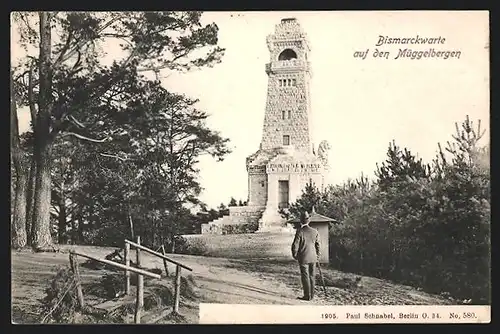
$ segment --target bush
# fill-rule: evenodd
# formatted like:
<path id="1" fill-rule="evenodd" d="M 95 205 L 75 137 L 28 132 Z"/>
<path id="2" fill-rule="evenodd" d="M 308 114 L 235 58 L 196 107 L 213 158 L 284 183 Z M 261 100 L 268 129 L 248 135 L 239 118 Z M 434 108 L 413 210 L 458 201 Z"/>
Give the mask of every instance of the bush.
<path id="1" fill-rule="evenodd" d="M 105 293 L 104 297 L 111 299 L 118 297 L 124 290 L 124 279 L 123 274 L 105 274 L 101 279 L 98 286 L 102 286 L 103 290 Z"/>
<path id="2" fill-rule="evenodd" d="M 181 296 L 182 296 L 188 299 L 194 300 L 198 297 L 196 293 L 195 289 L 197 285 L 192 275 L 188 275 L 186 276 L 182 276 L 181 279 L 181 283 L 180 290 Z"/>
<path id="3" fill-rule="evenodd" d="M 45 316 L 46 316 L 45 322 L 70 323 L 74 320 L 78 304 L 74 282 L 74 275 L 70 268 L 59 268 L 54 278 L 50 282 L 50 286 L 45 290 L 46 294 L 42 301 Z"/>
<path id="4" fill-rule="evenodd" d="M 342 222 L 340 226 L 333 227 L 330 233 L 330 263 L 340 270 L 365 274 L 416 286 L 435 293 L 448 293 L 459 299 L 472 299 L 473 304 L 490 304 L 491 278 L 491 245 L 490 236 L 491 214 L 489 151 L 476 146 L 480 136 L 480 128 L 475 132 L 468 118 L 457 131 L 454 144 L 448 143 L 448 159 L 439 146 L 439 154 L 431 164 L 424 164 L 407 149 L 401 150 L 394 142 L 388 147 L 387 160 L 377 167 L 376 178 L 369 186 L 363 178 L 338 186 L 328 188 L 321 193 L 313 189 L 304 193 L 295 205 L 298 212 L 314 205 L 319 212 Z"/>
<path id="5" fill-rule="evenodd" d="M 254 223 L 239 224 L 223 225 L 222 228 L 222 234 L 242 234 L 251 233 L 255 232 L 258 228 L 259 227 L 258 222 Z"/>
<path id="6" fill-rule="evenodd" d="M 189 255 L 206 256 L 208 253 L 208 248 L 205 242 L 198 238 L 188 238 L 180 237 L 176 245 L 176 253 Z"/>

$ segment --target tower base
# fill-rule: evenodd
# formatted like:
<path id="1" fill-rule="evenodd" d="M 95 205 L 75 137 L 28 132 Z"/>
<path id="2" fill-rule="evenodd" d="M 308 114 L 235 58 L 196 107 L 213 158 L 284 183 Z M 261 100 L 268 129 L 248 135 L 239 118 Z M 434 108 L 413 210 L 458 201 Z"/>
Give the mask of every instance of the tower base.
<path id="1" fill-rule="evenodd" d="M 259 221 L 259 229 L 254 233 L 271 233 L 269 232 L 278 233 L 293 233 L 294 231 L 292 225 L 287 223 L 286 219 L 282 217 L 277 208 L 267 207 Z"/>

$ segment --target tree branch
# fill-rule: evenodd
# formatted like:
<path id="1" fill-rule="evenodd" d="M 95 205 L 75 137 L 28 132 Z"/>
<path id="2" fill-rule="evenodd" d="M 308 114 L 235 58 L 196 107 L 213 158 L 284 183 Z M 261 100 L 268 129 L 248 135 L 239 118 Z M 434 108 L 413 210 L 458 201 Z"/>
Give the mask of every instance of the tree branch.
<path id="1" fill-rule="evenodd" d="M 74 116 L 70 115 L 69 114 L 70 122 L 71 122 L 78 127 L 83 128 L 87 127 L 86 126 L 75 118 Z"/>
<path id="2" fill-rule="evenodd" d="M 159 71 L 168 68 L 170 68 L 175 61 L 179 59 L 188 55 L 192 50 L 186 50 L 186 51 L 176 56 L 172 59 L 168 61 L 167 61 L 162 65 L 146 67 L 138 68 L 137 70 L 138 72 L 155 71 Z"/>
<path id="3" fill-rule="evenodd" d="M 106 157 L 117 159 L 123 161 L 128 161 L 132 159 L 127 158 L 123 158 L 116 155 L 109 154 L 105 153 L 100 153 L 101 156 Z"/>
<path id="4" fill-rule="evenodd" d="M 107 137 L 102 139 L 95 139 L 84 136 L 73 132 L 64 132 L 62 136 L 64 137 L 69 136 L 73 136 L 79 139 L 92 142 L 99 143 L 103 143 L 107 141 L 108 141 L 108 139 Z"/>
<path id="5" fill-rule="evenodd" d="M 72 38 L 73 38 L 73 30 L 70 30 L 68 33 L 64 47 L 61 50 L 59 56 L 55 62 L 53 63 L 58 64 L 64 56 L 68 50 L 70 46 Z"/>
<path id="6" fill-rule="evenodd" d="M 33 127 L 35 128 L 37 112 L 33 94 L 34 88 L 33 78 L 33 74 L 35 66 L 35 59 L 32 59 L 28 76 L 28 101 Z"/>
<path id="7" fill-rule="evenodd" d="M 92 41 L 88 39 L 84 39 L 78 43 L 64 56 L 60 59 L 59 58 L 57 63 L 54 63 L 54 65 L 64 62 L 74 56 L 77 51 L 78 53 L 80 49 L 88 43 Z M 119 16 L 111 19 L 98 29 L 97 34 L 101 33 L 104 30 L 111 25 L 116 21 L 119 20 Z"/>

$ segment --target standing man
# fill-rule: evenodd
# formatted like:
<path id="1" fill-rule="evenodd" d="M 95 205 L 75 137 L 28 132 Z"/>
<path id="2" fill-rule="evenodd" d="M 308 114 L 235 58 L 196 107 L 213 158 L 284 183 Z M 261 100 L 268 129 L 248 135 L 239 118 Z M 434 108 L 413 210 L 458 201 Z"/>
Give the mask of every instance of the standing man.
<path id="1" fill-rule="evenodd" d="M 302 284 L 304 293 L 303 297 L 299 297 L 298 299 L 305 300 L 312 300 L 314 296 L 315 280 L 315 274 L 316 264 L 319 260 L 320 254 L 320 240 L 319 233 L 316 229 L 309 227 L 309 215 L 307 211 L 301 213 L 300 220 L 300 226 L 297 230 L 291 249 L 293 258 L 297 260 L 299 263 Z"/>

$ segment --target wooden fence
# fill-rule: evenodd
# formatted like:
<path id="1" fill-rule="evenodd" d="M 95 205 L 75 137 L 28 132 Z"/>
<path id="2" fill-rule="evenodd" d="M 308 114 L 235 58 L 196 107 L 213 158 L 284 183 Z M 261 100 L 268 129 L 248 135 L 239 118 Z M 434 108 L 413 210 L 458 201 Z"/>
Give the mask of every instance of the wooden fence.
<path id="1" fill-rule="evenodd" d="M 165 254 L 165 248 L 161 246 L 162 254 L 150 249 L 140 244 L 140 236 L 137 236 L 137 243 L 125 239 L 125 248 L 124 250 L 125 264 L 118 263 L 110 260 L 101 259 L 74 251 L 70 251 L 69 259 L 71 268 L 75 277 L 78 301 L 81 309 L 85 309 L 85 304 L 79 270 L 79 266 L 77 257 L 81 257 L 89 259 L 118 268 L 125 271 L 125 291 L 126 295 L 130 295 L 130 285 L 131 272 L 137 273 L 137 280 L 136 301 L 134 319 L 134 323 L 140 323 L 141 315 L 144 305 L 144 276 L 157 279 L 161 279 L 161 275 L 157 274 L 141 269 L 141 250 L 162 259 L 165 268 L 166 276 L 168 276 L 168 270 L 167 261 L 176 265 L 176 272 L 174 284 L 175 294 L 172 313 L 179 314 L 180 289 L 181 281 L 181 269 L 183 268 L 192 272 L 191 268 L 167 257 Z M 131 246 L 136 249 L 136 264 L 137 268 L 130 265 L 131 260 L 130 251 Z"/>
<path id="2" fill-rule="evenodd" d="M 193 269 L 189 267 L 169 258 L 165 255 L 164 248 L 162 248 L 163 254 L 150 249 L 144 246 L 140 245 L 140 240 L 138 236 L 138 242 L 136 243 L 125 239 L 125 257 L 126 265 L 130 260 L 130 246 L 135 247 L 136 249 L 136 254 L 140 254 L 140 249 L 150 254 L 163 259 L 163 261 L 166 273 L 168 273 L 167 261 L 176 265 L 176 272 L 174 284 L 175 293 L 174 298 L 173 312 L 177 314 L 179 313 L 180 290 L 181 280 L 181 269 L 183 268 L 189 271 Z M 130 274 L 126 271 L 125 275 L 126 279 L 126 293 L 129 294 L 130 292 Z M 137 255 L 137 266 L 139 266 L 139 255 Z"/>

